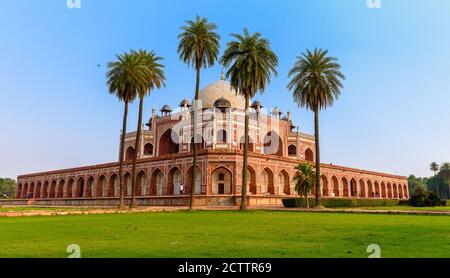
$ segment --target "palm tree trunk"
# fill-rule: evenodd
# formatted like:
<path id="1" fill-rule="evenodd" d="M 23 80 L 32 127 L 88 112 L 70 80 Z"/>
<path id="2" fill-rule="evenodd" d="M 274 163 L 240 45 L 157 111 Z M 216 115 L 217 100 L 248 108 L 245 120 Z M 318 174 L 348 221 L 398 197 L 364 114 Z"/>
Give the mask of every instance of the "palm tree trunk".
<path id="1" fill-rule="evenodd" d="M 435 184 L 438 198 L 440 194 L 439 193 L 439 185 L 437 181 L 437 177 L 436 174 L 437 174 L 435 170 L 434 172 L 434 176 Z"/>
<path id="2" fill-rule="evenodd" d="M 320 206 L 320 187 L 321 189 L 320 182 L 321 179 L 320 174 L 320 156 L 319 135 L 319 110 L 317 107 L 314 112 L 315 133 L 315 138 L 316 158 L 316 192 L 315 196 L 316 202 L 316 206 Z"/>
<path id="3" fill-rule="evenodd" d="M 244 144 L 243 165 L 242 176 L 242 194 L 240 208 L 242 210 L 246 210 L 247 208 L 247 175 L 248 153 L 248 146 L 249 142 L 248 138 L 249 122 L 249 96 L 244 91 L 245 97 L 245 118 L 244 135 L 245 139 Z"/>
<path id="4" fill-rule="evenodd" d="M 137 128 L 137 132 L 135 142 L 135 151 L 133 159 L 132 180 L 132 186 L 131 191 L 132 197 L 130 205 L 130 208 L 134 208 L 137 206 L 136 201 L 135 194 L 136 178 L 137 158 L 140 151 L 140 144 L 141 132 L 142 120 L 143 106 L 143 102 L 144 98 L 142 97 L 140 98 L 139 107 L 138 124 Z"/>
<path id="5" fill-rule="evenodd" d="M 128 105 L 128 101 L 125 101 L 124 107 L 123 122 L 121 138 L 120 144 L 119 159 L 119 181 L 120 199 L 118 208 L 123 210 L 124 206 L 124 200 L 123 179 L 123 171 L 124 153 L 124 149 L 126 130 L 127 125 Z"/>
<path id="6" fill-rule="evenodd" d="M 308 191 L 306 188 L 305 193 L 306 207 L 307 208 L 309 208 Z"/>
<path id="7" fill-rule="evenodd" d="M 194 206 L 195 196 L 195 189 L 196 177 L 197 155 L 196 140 L 197 136 L 198 114 L 198 108 L 200 84 L 200 68 L 198 65 L 196 68 L 196 87 L 194 105 L 193 127 L 193 131 L 194 135 L 192 144 L 193 154 L 193 163 L 192 172 L 191 176 L 192 176 L 191 192 L 190 200 L 189 209 L 192 210 Z"/>

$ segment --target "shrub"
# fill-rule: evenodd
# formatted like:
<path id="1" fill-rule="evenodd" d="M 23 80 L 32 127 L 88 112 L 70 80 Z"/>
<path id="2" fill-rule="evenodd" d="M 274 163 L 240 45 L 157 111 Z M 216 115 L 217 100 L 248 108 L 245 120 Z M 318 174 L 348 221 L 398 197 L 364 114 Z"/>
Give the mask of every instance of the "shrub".
<path id="1" fill-rule="evenodd" d="M 380 199 L 368 199 L 346 198 L 321 198 L 321 205 L 327 208 L 352 207 L 364 207 L 387 206 L 395 206 L 399 205 L 400 200 Z M 283 205 L 288 208 L 297 207 L 306 207 L 304 198 L 291 198 L 289 199 L 283 199 Z M 313 198 L 310 203 L 310 206 L 315 206 L 315 201 Z"/>
<path id="2" fill-rule="evenodd" d="M 441 205 L 441 201 L 439 197 L 435 193 L 431 191 L 427 191 L 423 188 L 421 187 L 417 187 L 414 191 L 410 198 L 409 203 L 411 206 L 420 207 L 433 206 L 437 206 Z"/>
<path id="3" fill-rule="evenodd" d="M 435 192 L 433 192 L 429 191 L 425 200 L 425 205 L 428 206 L 439 206 L 441 205 L 441 201 L 440 199 Z"/>

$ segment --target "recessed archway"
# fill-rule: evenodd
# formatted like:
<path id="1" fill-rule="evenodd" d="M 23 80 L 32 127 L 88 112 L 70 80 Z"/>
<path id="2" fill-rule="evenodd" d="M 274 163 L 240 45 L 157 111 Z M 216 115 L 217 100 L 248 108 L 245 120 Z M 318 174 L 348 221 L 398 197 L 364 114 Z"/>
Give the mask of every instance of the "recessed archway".
<path id="1" fill-rule="evenodd" d="M 332 176 L 332 177 L 331 181 L 332 179 L 333 189 L 333 193 L 335 197 L 339 197 L 340 196 L 339 187 L 339 182 L 337 178 L 335 177 L 337 176 Z"/>
<path id="2" fill-rule="evenodd" d="M 226 130 L 222 129 L 221 129 L 217 131 L 216 136 L 216 142 L 219 143 L 227 143 L 229 141 L 228 138 L 228 134 Z"/>
<path id="3" fill-rule="evenodd" d="M 283 144 L 281 139 L 279 135 L 274 131 L 270 131 L 265 135 L 263 143 L 264 143 L 264 154 L 271 154 L 281 156 L 283 155 Z"/>
<path id="4" fill-rule="evenodd" d="M 77 198 L 81 198 L 84 197 L 84 185 L 85 187 L 84 181 L 84 177 L 83 179 L 82 177 L 78 179 L 77 183 L 76 190 L 75 194 Z"/>
<path id="5" fill-rule="evenodd" d="M 35 198 L 41 198 L 42 183 L 40 182 L 38 182 L 35 189 Z"/>
<path id="6" fill-rule="evenodd" d="M 361 178 L 359 182 L 360 192 L 360 197 L 366 197 L 366 193 L 364 180 L 362 179 Z"/>
<path id="7" fill-rule="evenodd" d="M 263 194 L 274 194 L 273 176 L 273 172 L 268 168 L 266 168 L 261 172 L 261 176 L 260 193 Z"/>
<path id="8" fill-rule="evenodd" d="M 403 197 L 403 192 L 402 187 L 399 183 L 398 187 L 398 191 L 399 197 L 401 200 Z"/>
<path id="9" fill-rule="evenodd" d="M 126 197 L 131 196 L 132 178 L 131 174 L 127 172 L 127 174 L 126 172 L 123 179 L 124 189 L 124 196 Z"/>
<path id="10" fill-rule="evenodd" d="M 394 198 L 398 198 L 398 193 L 397 186 L 394 186 L 393 191 L 393 196 Z"/>
<path id="11" fill-rule="evenodd" d="M 50 187 L 50 191 L 49 198 L 55 198 L 56 196 L 57 183 L 54 179 L 54 182 L 53 180 Z"/>
<path id="12" fill-rule="evenodd" d="M 95 193 L 95 197 L 101 197 L 105 196 L 104 194 L 106 182 L 106 177 L 103 175 L 98 179 L 96 188 Z"/>
<path id="13" fill-rule="evenodd" d="M 232 192 L 232 175 L 231 171 L 224 167 L 220 167 L 215 169 L 212 173 L 212 194 L 215 195 L 231 194 Z"/>
<path id="14" fill-rule="evenodd" d="M 159 141 L 159 155 L 162 155 L 175 154 L 179 152 L 179 143 L 180 143 L 178 134 L 174 131 L 172 129 L 168 129 L 168 130 L 164 132 Z M 176 142 L 173 141 L 175 140 Z"/>
<path id="15" fill-rule="evenodd" d="M 64 193 L 64 197 L 67 198 L 72 198 L 73 196 L 73 189 L 74 179 L 72 178 L 70 178 L 66 186 L 65 192 Z"/>
<path id="16" fill-rule="evenodd" d="M 110 197 L 114 197 L 119 195 L 119 179 L 117 174 L 113 174 L 110 178 L 109 183 L 107 196 Z"/>
<path id="17" fill-rule="evenodd" d="M 49 196 L 49 182 L 47 181 L 45 181 L 43 187 L 42 194 L 42 198 L 48 198 Z"/>
<path id="18" fill-rule="evenodd" d="M 250 152 L 254 152 L 255 150 L 254 141 L 249 135 L 248 138 L 248 151 Z M 239 145 L 241 151 L 244 151 L 245 141 L 245 136 L 242 136 L 239 141 L 240 144 Z"/>
<path id="19" fill-rule="evenodd" d="M 386 198 L 387 197 L 386 190 L 386 186 L 383 180 L 381 183 L 381 196 L 382 198 Z"/>
<path id="20" fill-rule="evenodd" d="M 129 162 L 133 160 L 135 153 L 135 149 L 133 147 L 129 146 L 126 151 L 125 156 L 125 161 Z"/>
<path id="21" fill-rule="evenodd" d="M 314 160 L 314 156 L 313 151 L 309 148 L 308 147 L 305 151 L 305 160 L 308 161 L 313 162 Z"/>
<path id="22" fill-rule="evenodd" d="M 279 174 L 278 175 L 278 193 L 281 195 L 289 195 L 290 193 L 290 182 L 289 175 L 286 170 L 281 170 Z"/>
<path id="23" fill-rule="evenodd" d="M 328 181 L 327 177 L 325 175 L 321 175 L 322 194 L 322 196 L 329 196 L 330 194 L 329 190 Z"/>
<path id="24" fill-rule="evenodd" d="M 146 172 L 143 170 L 136 176 L 136 180 L 135 191 L 136 196 L 146 196 L 148 193 L 148 180 Z"/>
<path id="25" fill-rule="evenodd" d="M 151 194 L 153 195 L 162 196 L 164 193 L 165 185 L 164 176 L 161 170 L 157 169 L 153 171 L 151 178 Z"/>
<path id="26" fill-rule="evenodd" d="M 201 187 L 202 173 L 199 167 L 198 166 L 195 168 L 196 174 L 196 179 L 194 184 L 195 188 L 195 194 L 201 194 Z M 192 185 L 193 184 L 192 165 L 187 171 L 187 180 L 186 178 L 187 183 L 185 187 L 185 190 L 187 194 L 190 194 Z"/>
<path id="27" fill-rule="evenodd" d="M 387 196 L 388 198 L 392 198 L 393 197 L 392 186 L 389 182 L 387 185 Z M 393 186 L 395 187 L 396 185 L 394 184 Z"/>
<path id="28" fill-rule="evenodd" d="M 344 177 L 342 179 L 343 195 L 345 197 L 349 197 L 350 195 L 348 180 Z"/>
<path id="29" fill-rule="evenodd" d="M 34 193 L 35 185 L 33 182 L 30 184 L 29 193 L 29 198 L 34 198 Z"/>
<path id="30" fill-rule="evenodd" d="M 375 181 L 374 185 L 375 187 L 375 197 L 380 198 L 381 196 L 380 191 L 380 187 L 378 181 Z"/>
<path id="31" fill-rule="evenodd" d="M 368 189 L 368 197 L 374 197 L 375 195 L 373 186 L 371 181 L 369 180 L 367 181 Z"/>
<path id="32" fill-rule="evenodd" d="M 288 150 L 288 156 L 295 157 L 297 156 L 297 147 L 294 145 L 289 145 Z"/>
<path id="33" fill-rule="evenodd" d="M 168 180 L 169 184 L 169 192 L 170 192 L 174 195 L 183 195 L 186 191 L 184 185 L 183 192 L 181 191 L 182 179 L 182 174 L 181 170 L 177 167 L 175 165 L 169 172 L 169 176 Z"/>
<path id="34" fill-rule="evenodd" d="M 252 193 L 250 194 L 255 194 L 257 193 L 256 178 L 256 173 L 253 167 L 249 165 L 247 165 L 247 179 L 246 177 L 247 183 L 247 192 Z"/>
<path id="35" fill-rule="evenodd" d="M 144 145 L 144 155 L 152 156 L 153 154 L 153 145 L 150 143 L 148 143 Z"/>
<path id="36" fill-rule="evenodd" d="M 55 197 L 59 198 L 63 198 L 64 197 L 64 193 L 65 181 L 63 178 L 59 183 L 57 192 L 57 196 Z"/>
<path id="37" fill-rule="evenodd" d="M 350 182 L 350 193 L 351 197 L 358 197 L 357 184 L 356 180 L 353 177 Z"/>

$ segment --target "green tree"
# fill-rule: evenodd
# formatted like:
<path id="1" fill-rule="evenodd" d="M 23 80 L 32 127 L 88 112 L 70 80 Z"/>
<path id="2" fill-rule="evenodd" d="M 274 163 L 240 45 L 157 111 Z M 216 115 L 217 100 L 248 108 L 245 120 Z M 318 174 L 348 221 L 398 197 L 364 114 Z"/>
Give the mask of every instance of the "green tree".
<path id="1" fill-rule="evenodd" d="M 300 196 L 304 196 L 305 198 L 306 207 L 309 208 L 308 194 L 309 194 L 315 185 L 316 183 L 316 173 L 314 170 L 312 165 L 308 163 L 300 163 L 302 164 L 298 164 L 295 168 L 298 172 L 296 174 L 293 179 L 293 181 L 295 184 L 295 190 Z"/>
<path id="2" fill-rule="evenodd" d="M 247 29 L 244 29 L 243 34 L 230 34 L 235 40 L 228 42 L 227 47 L 220 61 L 223 66 L 227 68 L 226 77 L 230 79 L 230 82 L 233 89 L 245 98 L 245 119 L 244 136 L 245 140 L 244 147 L 242 177 L 242 196 L 240 209 L 244 211 L 247 207 L 247 177 L 249 124 L 250 100 L 258 91 L 262 94 L 269 82 L 272 74 L 277 75 L 276 68 L 278 64 L 278 58 L 272 50 L 270 46 L 270 42 L 266 39 L 262 37 L 260 33 L 250 34 Z"/>
<path id="3" fill-rule="evenodd" d="M 192 210 L 194 205 L 195 188 L 197 159 L 197 150 L 195 146 L 197 135 L 199 104 L 200 80 L 200 72 L 201 68 L 205 68 L 213 66 L 219 55 L 220 43 L 220 35 L 216 32 L 217 26 L 213 23 L 209 23 L 207 19 L 197 16 L 195 21 L 190 20 L 186 21 L 186 26 L 181 27 L 182 31 L 178 37 L 179 41 L 178 50 L 179 57 L 182 61 L 195 68 L 196 72 L 196 82 L 195 95 L 193 105 L 193 111 L 194 113 L 192 122 L 194 133 L 194 139 L 192 143 L 193 159 L 191 192 L 190 205 L 190 210 Z"/>
<path id="4" fill-rule="evenodd" d="M 417 187 L 420 187 L 427 188 L 426 183 L 426 179 L 421 178 L 414 175 L 410 175 L 408 178 L 408 186 L 409 192 L 414 192 Z"/>
<path id="5" fill-rule="evenodd" d="M 447 196 L 450 197 L 450 163 L 448 162 L 446 162 L 442 164 L 440 170 L 443 177 L 446 182 L 447 182 L 449 195 Z"/>
<path id="6" fill-rule="evenodd" d="M 436 192 L 438 196 L 440 195 L 439 192 L 439 187 L 436 181 L 436 177 L 438 170 L 439 172 L 439 167 L 438 163 L 434 162 L 433 161 L 430 165 L 430 170 L 434 172 L 435 184 L 435 185 L 437 192 Z"/>
<path id="7" fill-rule="evenodd" d="M 13 198 L 15 197 L 16 187 L 16 182 L 14 179 L 6 178 L 0 178 L 0 198 Z"/>
<path id="8" fill-rule="evenodd" d="M 137 52 L 132 51 L 132 55 L 135 55 L 139 57 L 140 61 L 146 68 L 145 72 L 146 76 L 146 80 L 144 84 L 138 86 L 139 106 L 137 129 L 136 137 L 135 142 L 135 150 L 133 159 L 132 178 L 132 184 L 131 193 L 132 197 L 130 205 L 130 208 L 136 207 L 135 190 L 136 192 L 136 171 L 137 157 L 140 152 L 139 148 L 140 146 L 141 131 L 142 127 L 142 122 L 143 104 L 145 96 L 150 95 L 151 91 L 155 89 L 155 88 L 159 89 L 165 85 L 164 65 L 158 63 L 163 59 L 160 57 L 158 57 L 154 51 L 149 52 L 145 50 L 140 50 Z"/>
<path id="9" fill-rule="evenodd" d="M 119 100 L 124 102 L 124 110 L 119 155 L 119 176 L 120 198 L 119 208 L 124 208 L 123 170 L 125 137 L 127 125 L 126 125 L 128 113 L 128 104 L 136 98 L 138 92 L 147 86 L 148 69 L 141 61 L 140 57 L 131 53 L 125 53 L 116 56 L 116 60 L 112 62 L 108 63 L 107 84 L 110 93 L 116 96 Z"/>
<path id="10" fill-rule="evenodd" d="M 319 133 L 319 111 L 333 105 L 335 101 L 339 96 L 343 87 L 341 81 L 346 77 L 341 73 L 339 65 L 336 58 L 327 56 L 328 50 L 316 49 L 312 52 L 307 49 L 305 53 L 298 57 L 294 67 L 290 70 L 289 75 L 291 79 L 287 87 L 292 92 L 294 100 L 300 107 L 304 107 L 314 112 L 315 135 L 316 177 L 316 205 L 320 204 L 320 156 Z"/>

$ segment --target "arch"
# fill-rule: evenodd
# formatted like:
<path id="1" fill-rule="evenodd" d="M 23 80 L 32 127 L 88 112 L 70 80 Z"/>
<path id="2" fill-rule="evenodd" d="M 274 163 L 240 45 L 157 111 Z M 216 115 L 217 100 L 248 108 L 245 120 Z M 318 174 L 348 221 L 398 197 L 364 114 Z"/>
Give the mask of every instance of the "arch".
<path id="1" fill-rule="evenodd" d="M 328 196 L 330 195 L 328 183 L 328 179 L 327 179 L 326 175 L 321 175 L 322 194 L 322 196 Z"/>
<path id="2" fill-rule="evenodd" d="M 368 188 L 368 197 L 375 197 L 374 189 L 372 185 L 372 183 L 369 179 L 367 182 Z"/>
<path id="3" fill-rule="evenodd" d="M 263 141 L 264 145 L 263 144 L 264 150 L 264 154 L 271 154 L 281 156 L 283 155 L 283 144 L 281 139 L 279 135 L 274 131 L 269 131 L 265 136 Z"/>
<path id="4" fill-rule="evenodd" d="M 349 187 L 348 181 L 344 176 L 342 179 L 343 192 L 343 196 L 345 197 L 349 197 L 350 196 Z"/>
<path id="5" fill-rule="evenodd" d="M 389 198 L 393 198 L 392 186 L 389 182 L 387 185 L 387 197 Z M 393 186 L 395 187 L 396 185 L 394 184 Z"/>
<path id="6" fill-rule="evenodd" d="M 66 198 L 72 198 L 73 196 L 73 189 L 74 179 L 72 178 L 70 178 L 66 186 L 66 188 L 64 196 Z"/>
<path id="7" fill-rule="evenodd" d="M 157 169 L 153 171 L 151 178 L 151 194 L 159 196 L 164 195 L 165 186 L 164 177 L 164 176 L 161 170 L 159 169 Z"/>
<path id="8" fill-rule="evenodd" d="M 124 196 L 126 197 L 131 196 L 132 178 L 131 174 L 128 172 L 124 174 L 123 179 L 123 184 Z"/>
<path id="9" fill-rule="evenodd" d="M 407 198 L 405 199 L 409 198 L 409 194 L 408 189 L 406 185 L 403 185 L 403 194 L 404 198 Z"/>
<path id="10" fill-rule="evenodd" d="M 136 177 L 135 192 L 136 196 L 145 196 L 147 195 L 148 181 L 147 175 L 145 171 L 143 170 L 139 172 L 139 173 Z"/>
<path id="11" fill-rule="evenodd" d="M 33 181 L 30 185 L 29 192 L 29 198 L 33 199 L 34 197 L 34 193 L 35 185 Z"/>
<path id="12" fill-rule="evenodd" d="M 216 136 L 216 142 L 219 143 L 228 143 L 229 139 L 228 141 L 228 134 L 226 130 L 222 129 L 221 129 L 217 131 Z"/>
<path id="13" fill-rule="evenodd" d="M 92 176 L 90 176 L 87 180 L 87 182 L 85 188 L 84 197 L 93 197 L 93 193 L 95 192 L 95 178 Z"/>
<path id="14" fill-rule="evenodd" d="M 49 196 L 49 182 L 47 181 L 45 181 L 43 186 L 42 193 L 42 198 L 48 198 Z"/>
<path id="15" fill-rule="evenodd" d="M 248 165 L 247 166 L 247 192 L 252 193 L 250 194 L 255 194 L 257 193 L 256 178 L 256 172 L 252 166 Z"/>
<path id="16" fill-rule="evenodd" d="M 175 165 L 169 172 L 169 177 L 168 181 L 169 185 L 168 184 L 169 192 L 172 193 L 174 195 L 181 195 L 185 193 L 186 191 L 187 190 L 182 190 L 185 192 L 181 192 L 182 178 L 182 174 L 181 170 L 177 167 Z"/>
<path id="17" fill-rule="evenodd" d="M 380 187 L 378 181 L 375 181 L 374 185 L 375 187 L 375 196 L 376 198 L 380 198 L 381 196 L 380 191 Z"/>
<path id="18" fill-rule="evenodd" d="M 350 182 L 350 193 L 351 197 L 358 197 L 357 183 L 355 179 L 353 177 Z"/>
<path id="19" fill-rule="evenodd" d="M 41 198 L 42 183 L 40 182 L 39 181 L 36 185 L 35 192 L 35 198 Z"/>
<path id="20" fill-rule="evenodd" d="M 22 194 L 21 198 L 23 199 L 27 199 L 28 197 L 28 183 L 24 183 L 26 184 L 24 185 L 22 190 Z"/>
<path id="21" fill-rule="evenodd" d="M 103 174 L 97 181 L 96 188 L 95 187 L 95 192 L 94 196 L 97 197 L 103 197 L 104 195 L 105 186 L 106 182 L 106 178 Z"/>
<path id="22" fill-rule="evenodd" d="M 393 191 L 393 198 L 398 198 L 398 191 L 396 186 L 394 186 Z"/>
<path id="23" fill-rule="evenodd" d="M 20 182 L 17 188 L 16 197 L 16 199 L 21 199 L 22 197 L 22 185 Z"/>
<path id="24" fill-rule="evenodd" d="M 314 160 L 314 156 L 313 151 L 309 148 L 308 147 L 305 151 L 305 160 L 308 161 L 313 162 Z"/>
<path id="25" fill-rule="evenodd" d="M 228 169 L 224 167 L 217 167 L 212 173 L 212 194 L 215 195 L 231 194 L 232 192 L 232 172 Z"/>
<path id="26" fill-rule="evenodd" d="M 63 179 L 59 181 L 57 193 L 57 198 L 63 198 L 64 196 L 64 192 L 65 180 Z"/>
<path id="27" fill-rule="evenodd" d="M 159 143 L 159 155 L 162 155 L 175 154 L 179 152 L 179 138 L 178 134 L 171 129 L 167 129 L 160 138 Z M 172 141 L 175 139 L 176 142 Z"/>
<path id="28" fill-rule="evenodd" d="M 288 156 L 297 156 L 297 147 L 294 145 L 289 145 L 288 150 Z"/>
<path id="29" fill-rule="evenodd" d="M 199 166 L 198 165 L 195 169 L 196 173 L 195 190 L 195 194 L 201 194 L 201 174 L 202 176 L 201 170 Z M 190 194 L 193 180 L 192 172 L 193 166 L 192 166 L 188 169 L 187 174 L 187 180 L 186 178 L 187 183 L 185 187 L 186 189 L 185 188 L 186 193 Z"/>
<path id="30" fill-rule="evenodd" d="M 75 194 L 75 197 L 80 198 L 84 197 L 84 189 L 85 185 L 84 178 L 82 177 L 80 177 L 77 182 Z"/>
<path id="31" fill-rule="evenodd" d="M 148 155 L 152 156 L 153 154 L 153 145 L 150 143 L 148 143 L 144 145 L 144 155 Z"/>
<path id="32" fill-rule="evenodd" d="M 120 191 L 119 186 L 119 180 L 118 175 L 114 173 L 110 178 L 108 188 L 107 196 L 110 197 L 114 197 L 119 195 L 118 192 Z"/>
<path id="33" fill-rule="evenodd" d="M 382 198 L 386 198 L 387 197 L 386 190 L 386 186 L 383 180 L 381 183 L 381 196 Z"/>
<path id="34" fill-rule="evenodd" d="M 248 151 L 250 152 L 254 152 L 255 150 L 255 146 L 254 141 L 248 134 Z M 241 135 L 240 141 L 239 139 L 240 144 L 239 146 L 242 151 L 244 150 L 245 142 L 245 135 L 243 135 L 242 137 Z"/>
<path id="35" fill-rule="evenodd" d="M 398 198 L 401 199 L 403 198 L 403 192 L 402 187 L 399 183 L 398 188 Z"/>
<path id="36" fill-rule="evenodd" d="M 125 157 L 125 161 L 129 162 L 133 160 L 135 153 L 135 149 L 131 146 L 129 146 L 126 150 Z"/>
<path id="37" fill-rule="evenodd" d="M 260 193 L 263 194 L 274 194 L 273 176 L 273 172 L 268 168 L 266 168 L 261 172 L 261 176 Z"/>
<path id="38" fill-rule="evenodd" d="M 57 183 L 56 180 L 53 180 L 50 187 L 50 191 L 49 198 L 55 198 L 56 196 Z"/>
<path id="39" fill-rule="evenodd" d="M 290 182 L 289 175 L 286 170 L 282 169 L 278 175 L 278 194 L 283 195 L 285 194 L 288 195 L 290 194 Z"/>
<path id="40" fill-rule="evenodd" d="M 339 197 L 340 196 L 339 187 L 339 182 L 336 176 L 332 176 L 332 177 L 331 181 L 332 179 L 333 189 L 333 193 L 335 197 Z"/>
<path id="41" fill-rule="evenodd" d="M 361 178 L 359 182 L 360 192 L 360 197 L 366 197 L 366 193 L 364 180 L 362 179 Z"/>

